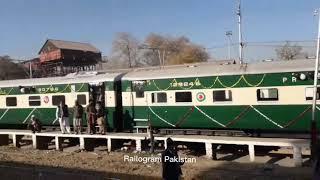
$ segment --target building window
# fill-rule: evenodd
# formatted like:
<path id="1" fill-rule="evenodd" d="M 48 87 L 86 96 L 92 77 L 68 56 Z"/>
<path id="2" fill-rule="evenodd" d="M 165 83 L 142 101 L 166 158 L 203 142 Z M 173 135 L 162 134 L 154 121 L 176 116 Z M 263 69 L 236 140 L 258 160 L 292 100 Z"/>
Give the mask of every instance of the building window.
<path id="1" fill-rule="evenodd" d="M 213 91 L 213 99 L 214 103 L 216 101 L 232 101 L 232 94 L 231 90 L 216 90 L 218 91 Z"/>
<path id="2" fill-rule="evenodd" d="M 136 93 L 136 98 L 144 98 L 144 90 L 146 82 L 144 81 L 133 81 L 132 83 L 133 87 L 133 91 L 137 92 Z"/>
<path id="3" fill-rule="evenodd" d="M 151 94 L 152 98 L 152 103 L 166 103 L 167 101 L 167 94 L 165 93 L 153 93 Z"/>
<path id="4" fill-rule="evenodd" d="M 87 104 L 86 99 L 86 95 L 82 94 L 81 95 L 77 95 L 77 99 L 78 103 L 82 105 L 86 105 Z"/>
<path id="5" fill-rule="evenodd" d="M 258 89 L 257 92 L 257 97 L 258 101 L 277 101 L 278 99 L 278 89 L 276 88 L 269 88 L 267 89 Z"/>
<path id="6" fill-rule="evenodd" d="M 29 106 L 40 106 L 41 104 L 41 97 L 39 96 L 29 96 Z"/>
<path id="7" fill-rule="evenodd" d="M 192 93 L 190 92 L 176 92 L 175 94 L 175 98 L 176 102 L 192 102 Z"/>
<path id="8" fill-rule="evenodd" d="M 17 98 L 15 97 L 7 97 L 6 100 L 6 106 L 17 106 Z"/>
<path id="9" fill-rule="evenodd" d="M 305 96 L 306 100 L 313 100 L 313 89 L 315 88 L 311 87 L 309 87 L 305 89 Z M 317 88 L 317 94 L 316 95 L 318 101 L 320 98 L 320 88 Z"/>
<path id="10" fill-rule="evenodd" d="M 52 96 L 52 105 L 56 106 L 60 105 L 61 100 L 62 101 L 65 102 L 65 96 L 63 95 L 54 95 L 56 96 Z"/>

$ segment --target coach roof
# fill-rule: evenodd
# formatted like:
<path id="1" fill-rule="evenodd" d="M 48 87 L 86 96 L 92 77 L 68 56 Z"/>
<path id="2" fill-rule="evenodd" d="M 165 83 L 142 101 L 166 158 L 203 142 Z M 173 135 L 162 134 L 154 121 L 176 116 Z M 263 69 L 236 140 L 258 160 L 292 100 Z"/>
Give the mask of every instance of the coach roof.
<path id="1" fill-rule="evenodd" d="M 10 80 L 0 81 L 0 87 L 9 87 L 26 86 L 30 86 L 54 84 L 67 84 L 84 83 L 110 81 L 114 81 L 120 78 L 121 73 L 100 73 L 100 74 L 96 72 L 89 72 L 87 73 L 80 73 L 82 74 L 76 73 L 70 74 L 66 76 L 60 77 L 40 78 L 26 79 Z"/>
<path id="2" fill-rule="evenodd" d="M 227 63 L 229 64 L 209 63 L 202 63 L 194 64 L 172 67 L 157 68 L 147 69 L 137 69 L 130 72 L 126 74 L 123 78 L 125 80 L 136 80 L 159 79 L 175 78 L 194 77 L 219 76 L 224 75 L 231 75 L 254 74 L 268 73 L 289 72 L 310 71 L 314 71 L 315 60 L 304 59 L 302 60 L 279 61 L 265 62 L 254 63 L 244 64 L 235 64 Z"/>

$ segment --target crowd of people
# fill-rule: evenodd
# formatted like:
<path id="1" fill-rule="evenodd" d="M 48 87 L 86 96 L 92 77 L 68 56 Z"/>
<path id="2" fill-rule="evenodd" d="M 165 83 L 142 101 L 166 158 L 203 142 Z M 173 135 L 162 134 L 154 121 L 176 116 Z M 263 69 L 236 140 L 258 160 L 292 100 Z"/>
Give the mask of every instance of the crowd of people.
<path id="1" fill-rule="evenodd" d="M 96 105 L 93 100 L 90 100 L 89 103 L 85 109 L 86 114 L 87 118 L 87 125 L 88 133 L 91 134 L 95 134 L 96 132 L 95 126 L 97 123 L 97 125 L 99 129 L 98 133 L 103 134 L 105 134 L 105 112 L 101 102 L 97 102 Z M 57 108 L 56 113 L 56 118 L 58 118 L 60 124 L 60 128 L 62 133 L 71 133 L 70 129 L 69 120 L 69 116 L 68 107 L 62 100 Z M 76 100 L 73 109 L 73 121 L 74 133 L 77 134 L 81 134 L 82 132 L 84 109 L 80 103 Z"/>
<path id="2" fill-rule="evenodd" d="M 73 125 L 74 129 L 73 129 L 75 134 L 80 134 L 82 133 L 83 121 L 84 114 L 86 113 L 87 123 L 87 129 L 89 134 L 95 134 L 96 132 L 96 124 L 98 128 L 99 129 L 97 133 L 101 134 L 105 134 L 106 130 L 105 115 L 105 111 L 103 107 L 101 102 L 97 102 L 96 105 L 93 100 L 90 100 L 88 105 L 86 107 L 84 113 L 84 109 L 82 105 L 76 100 L 73 109 Z M 64 101 L 61 101 L 59 105 L 57 106 L 56 111 L 56 117 L 59 122 L 61 131 L 63 134 L 68 133 L 70 134 L 71 132 L 69 121 L 69 109 L 67 105 L 66 105 Z M 30 121 L 28 125 L 28 127 L 33 133 L 38 132 L 40 132 L 42 127 L 41 124 L 40 120 L 33 115 L 32 114 Z"/>

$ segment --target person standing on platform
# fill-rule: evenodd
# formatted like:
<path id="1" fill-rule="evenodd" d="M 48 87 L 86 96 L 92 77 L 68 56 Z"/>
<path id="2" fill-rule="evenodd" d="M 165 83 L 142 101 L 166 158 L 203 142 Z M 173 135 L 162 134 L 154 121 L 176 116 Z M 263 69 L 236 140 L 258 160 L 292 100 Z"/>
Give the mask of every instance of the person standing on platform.
<path id="1" fill-rule="evenodd" d="M 73 121 L 74 131 L 75 134 L 81 134 L 82 128 L 82 121 L 83 113 L 83 109 L 82 104 L 81 106 L 77 100 L 75 101 L 74 112 L 74 117 Z"/>
<path id="2" fill-rule="evenodd" d="M 70 133 L 69 117 L 68 106 L 63 102 L 65 101 L 61 101 L 56 110 L 56 116 L 58 119 L 60 124 L 60 128 L 62 133 L 65 134 L 66 132 L 70 134 L 71 132 Z"/>
<path id="3" fill-rule="evenodd" d="M 105 112 L 103 107 L 102 106 L 101 102 L 99 102 L 96 104 L 96 108 L 97 112 L 96 115 L 97 119 L 97 123 L 99 127 L 99 133 L 101 134 L 105 134 Z"/>
<path id="4" fill-rule="evenodd" d="M 94 128 L 95 121 L 96 111 L 95 106 L 93 100 L 89 100 L 89 103 L 87 107 L 86 106 L 87 122 L 88 133 L 90 134 L 94 134 L 95 132 L 95 126 Z"/>

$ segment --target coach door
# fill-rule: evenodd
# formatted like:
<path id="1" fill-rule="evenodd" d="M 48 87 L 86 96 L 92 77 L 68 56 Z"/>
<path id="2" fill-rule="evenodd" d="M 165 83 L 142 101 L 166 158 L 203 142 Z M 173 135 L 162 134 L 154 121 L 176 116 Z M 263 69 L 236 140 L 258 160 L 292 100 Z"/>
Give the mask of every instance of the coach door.
<path id="1" fill-rule="evenodd" d="M 96 105 L 97 102 L 101 102 L 101 103 L 104 108 L 106 106 L 105 101 L 105 87 L 103 82 L 97 82 L 93 83 L 89 83 L 89 99 L 92 99 Z"/>
<path id="2" fill-rule="evenodd" d="M 146 128 L 148 123 L 148 111 L 147 94 L 145 90 L 146 85 L 146 81 L 133 81 L 132 83 L 133 93 L 132 91 L 133 107 L 133 115 L 134 127 L 138 132 L 139 128 Z"/>

